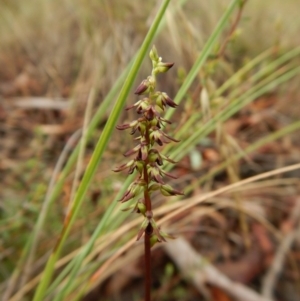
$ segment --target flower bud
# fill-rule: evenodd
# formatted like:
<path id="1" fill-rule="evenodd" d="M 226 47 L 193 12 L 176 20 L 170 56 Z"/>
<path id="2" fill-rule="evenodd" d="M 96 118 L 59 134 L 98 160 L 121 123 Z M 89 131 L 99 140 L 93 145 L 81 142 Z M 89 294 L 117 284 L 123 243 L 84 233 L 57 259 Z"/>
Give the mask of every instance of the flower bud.
<path id="1" fill-rule="evenodd" d="M 142 95 L 140 94 L 147 93 L 148 85 L 148 84 L 147 80 L 143 80 L 142 82 L 137 88 L 135 92 L 135 94 Z"/>
<path id="2" fill-rule="evenodd" d="M 137 180 L 131 184 L 126 191 L 122 197 L 119 201 L 123 203 L 126 202 L 131 199 L 138 195 L 142 190 L 145 185 L 145 182 L 142 180 Z"/>
<path id="3" fill-rule="evenodd" d="M 147 145 L 142 145 L 142 147 L 141 147 L 139 156 L 141 159 L 141 160 L 145 161 L 147 159 L 148 153 L 148 149 Z"/>
<path id="4" fill-rule="evenodd" d="M 141 114 L 149 107 L 150 103 L 149 105 L 149 101 L 146 97 L 146 99 L 143 99 L 139 105 L 137 107 L 136 112 L 139 114 Z"/>
<path id="5" fill-rule="evenodd" d="M 166 62 L 168 63 L 159 62 L 155 68 L 154 71 L 155 74 L 167 72 L 174 64 L 175 63 Z"/>
<path id="6" fill-rule="evenodd" d="M 152 184 L 149 186 L 149 193 L 151 193 L 155 191 L 159 190 L 161 185 L 160 185 L 156 183 Z"/>
<path id="7" fill-rule="evenodd" d="M 150 240 L 150 244 L 152 248 L 156 243 L 161 242 L 159 239 L 157 235 L 153 234 L 152 236 L 151 234 Z"/>
<path id="8" fill-rule="evenodd" d="M 137 205 L 137 212 L 143 214 L 145 216 L 146 211 L 146 207 L 144 203 L 138 202 Z"/>
<path id="9" fill-rule="evenodd" d="M 156 224 L 154 219 L 152 218 L 150 221 L 150 223 L 153 229 L 154 234 L 157 236 L 160 242 L 164 241 L 164 242 L 166 241 L 164 237 L 162 236 L 159 228 Z"/>
<path id="10" fill-rule="evenodd" d="M 141 161 L 136 161 L 136 169 L 137 169 L 139 173 L 141 173 L 144 167 L 144 163 Z"/>
<path id="11" fill-rule="evenodd" d="M 151 163 L 153 163 L 157 161 L 159 157 L 159 152 L 155 149 L 151 149 L 148 154 L 148 161 Z"/>
<path id="12" fill-rule="evenodd" d="M 150 140 L 153 144 L 154 140 L 158 145 L 162 146 L 164 142 L 162 135 L 159 131 L 160 130 L 155 130 L 151 132 L 149 138 L 150 136 Z"/>
<path id="13" fill-rule="evenodd" d="M 159 58 L 157 50 L 155 46 L 153 44 L 153 46 L 149 54 L 149 56 L 152 62 L 158 62 L 159 60 Z"/>
<path id="14" fill-rule="evenodd" d="M 143 80 L 141 84 L 138 87 L 135 92 L 135 94 L 142 95 L 140 94 L 145 94 L 151 92 L 154 88 L 155 84 L 155 80 L 151 77 L 153 76 L 148 76 L 147 79 Z"/>
<path id="15" fill-rule="evenodd" d="M 137 238 L 136 240 L 138 241 L 142 236 L 150 222 L 147 218 L 145 218 L 138 233 Z"/>
<path id="16" fill-rule="evenodd" d="M 162 95 L 164 103 L 169 106 L 175 108 L 178 106 L 167 94 L 168 93 L 163 92 Z"/>
<path id="17" fill-rule="evenodd" d="M 138 127 L 137 127 L 142 137 L 143 136 L 144 136 L 146 132 L 146 126 L 145 122 L 141 121 L 143 122 L 139 122 L 139 123 Z"/>
<path id="18" fill-rule="evenodd" d="M 158 168 L 154 166 L 150 166 L 149 168 L 148 166 L 148 175 L 150 179 L 156 181 L 157 183 L 164 184 L 164 182 L 163 182 L 159 168 Z"/>

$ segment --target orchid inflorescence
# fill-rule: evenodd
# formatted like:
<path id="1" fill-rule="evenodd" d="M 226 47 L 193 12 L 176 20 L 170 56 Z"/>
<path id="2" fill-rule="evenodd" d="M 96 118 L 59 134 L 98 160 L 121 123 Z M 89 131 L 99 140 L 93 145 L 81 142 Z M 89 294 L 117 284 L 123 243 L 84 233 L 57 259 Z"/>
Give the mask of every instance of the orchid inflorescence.
<path id="1" fill-rule="evenodd" d="M 131 135 L 138 133 L 138 137 L 134 139 L 140 142 L 139 144 L 124 154 L 125 157 L 135 155 L 135 158 L 113 170 L 117 172 L 127 169 L 130 175 L 137 170 L 138 176 L 136 179 L 128 188 L 120 200 L 123 203 L 135 198 L 143 192 L 143 198 L 139 199 L 131 208 L 136 212 L 143 215 L 145 218 L 137 237 L 138 241 L 145 231 L 150 231 L 151 241 L 151 246 L 158 242 L 165 241 L 166 234 L 160 231 L 155 222 L 153 216 L 151 200 L 151 194 L 155 191 L 159 191 L 165 196 L 182 195 L 183 193 L 166 184 L 162 178 L 165 176 L 177 178 L 162 169 L 164 162 L 177 163 L 161 153 L 155 147 L 156 143 L 160 146 L 171 141 L 180 142 L 166 134 L 163 130 L 166 124 L 172 124 L 169 120 L 164 119 L 161 115 L 167 106 L 176 108 L 177 104 L 164 92 L 156 91 L 156 74 L 167 72 L 174 64 L 162 62 L 161 56 L 160 58 L 154 45 L 149 55 L 152 62 L 152 72 L 138 87 L 134 93 L 138 95 L 145 95 L 145 97 L 139 100 L 133 105 L 125 109 L 127 110 L 135 108 L 137 113 L 140 117 L 132 122 L 117 126 L 119 130 L 131 129 Z"/>

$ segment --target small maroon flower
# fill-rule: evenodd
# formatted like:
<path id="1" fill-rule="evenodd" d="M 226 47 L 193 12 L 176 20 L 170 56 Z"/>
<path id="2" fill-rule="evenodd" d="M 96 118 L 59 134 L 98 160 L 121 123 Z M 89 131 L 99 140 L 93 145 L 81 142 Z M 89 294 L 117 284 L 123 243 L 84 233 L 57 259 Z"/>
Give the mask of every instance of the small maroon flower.
<path id="1" fill-rule="evenodd" d="M 133 148 L 134 149 L 129 150 L 125 153 L 124 154 L 125 157 L 127 157 L 133 154 L 138 152 L 141 148 L 141 144 L 138 144 L 138 145 Z"/>
<path id="2" fill-rule="evenodd" d="M 156 95 L 156 105 L 162 109 L 163 111 L 166 106 L 171 106 L 169 107 L 176 108 L 178 105 L 166 94 L 168 93 L 162 92 L 157 92 Z"/>
<path id="3" fill-rule="evenodd" d="M 148 87 L 147 80 L 143 80 L 141 84 L 139 85 L 134 93 L 138 95 L 140 95 L 147 91 Z"/>
<path id="4" fill-rule="evenodd" d="M 174 64 L 175 63 L 167 62 L 163 62 L 159 61 L 157 65 L 155 66 L 154 71 L 156 74 L 159 73 L 163 73 L 168 71 Z"/>
<path id="5" fill-rule="evenodd" d="M 138 87 L 135 92 L 135 94 L 139 95 L 148 93 L 154 89 L 154 80 L 152 76 L 148 76 L 147 79 L 143 80 L 141 84 Z"/>
<path id="6" fill-rule="evenodd" d="M 150 106 L 145 110 L 144 111 L 144 115 L 147 120 L 152 121 L 155 117 L 159 117 L 159 113 L 155 110 L 154 106 Z"/>
<path id="7" fill-rule="evenodd" d="M 164 132 L 162 130 L 158 130 L 159 134 L 160 133 L 165 137 L 170 140 L 174 142 L 180 142 L 180 140 L 178 140 L 168 135 Z"/>
<path id="8" fill-rule="evenodd" d="M 133 122 L 121 125 L 117 125 L 116 128 L 119 130 L 123 130 L 131 128 L 135 128 L 138 124 L 138 121 L 134 120 L 136 121 L 133 121 Z"/>
<path id="9" fill-rule="evenodd" d="M 135 160 L 133 160 L 129 161 L 129 162 L 118 167 L 112 170 L 115 172 L 119 172 L 128 168 L 130 168 L 135 165 Z"/>
<path id="10" fill-rule="evenodd" d="M 174 108 L 176 108 L 178 105 L 165 93 L 161 93 L 163 94 L 163 98 L 166 104 L 171 107 Z"/>

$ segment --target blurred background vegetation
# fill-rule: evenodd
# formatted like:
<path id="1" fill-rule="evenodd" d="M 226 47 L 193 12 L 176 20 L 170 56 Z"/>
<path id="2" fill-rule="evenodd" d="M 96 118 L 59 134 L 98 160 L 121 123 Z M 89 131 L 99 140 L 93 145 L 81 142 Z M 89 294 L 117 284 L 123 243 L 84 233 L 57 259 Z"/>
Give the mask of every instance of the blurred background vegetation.
<path id="1" fill-rule="evenodd" d="M 0 265 L 0 291 L 6 300 L 31 300 L 46 262 L 59 236 L 70 199 L 73 195 L 73 182 L 75 168 L 70 171 L 63 182 L 62 191 L 47 211 L 30 267 L 22 270 L 28 261 L 27 255 L 21 259 L 44 203 L 51 177 L 56 181 L 65 163 L 57 164 L 62 155 L 68 157 L 76 145 L 79 135 L 73 134 L 83 127 L 85 111 L 91 99 L 89 116 L 93 116 L 139 49 L 162 1 L 102 0 L 30 0 L 26 1 L 2 0 L 0 4 Z M 181 177 L 175 182 L 181 190 L 187 188 L 186 200 L 255 175 L 299 162 L 300 154 L 299 144 L 300 91 L 299 87 L 300 37 L 299 1 L 295 0 L 248 0 L 243 8 L 235 10 L 182 101 L 177 113 L 170 118 L 175 123 L 171 130 L 184 141 L 215 116 L 230 107 L 232 99 L 238 99 L 256 87 L 267 87 L 266 90 L 246 101 L 244 106 L 218 123 L 212 125 L 213 129 L 190 142 L 185 152 L 176 153 L 177 146 L 170 146 L 167 150 L 181 161 L 173 172 Z M 192 246 L 228 275 L 231 269 L 238 270 L 237 274 L 230 277 L 260 291 L 264 282 L 263 277 L 271 268 L 284 237 L 297 232 L 299 215 L 291 215 L 299 209 L 299 173 L 295 171 L 284 177 L 273 178 L 274 182 L 225 195 L 206 204 L 207 214 L 198 205 L 194 207 L 194 214 L 185 213 L 169 221 L 167 227 L 176 236 L 183 235 Z M 160 86 L 174 98 L 231 0 L 193 1 L 172 0 L 168 8 L 162 26 L 154 41 L 160 55 L 167 61 L 175 62 L 173 69 L 161 78 Z M 105 275 L 82 293 L 82 285 L 109 258 L 138 232 L 132 216 L 126 216 L 114 227 L 113 223 L 121 214 L 119 205 L 112 215 L 104 236 L 100 236 L 93 253 L 85 262 L 70 289 L 61 300 L 75 300 L 75 295 L 85 300 L 141 300 L 142 266 L 141 247 L 138 243 L 113 266 L 108 266 Z M 127 176 L 114 174 L 111 170 L 122 161 L 122 154 L 132 146 L 127 134 L 115 131 L 110 138 L 108 148 L 85 198 L 85 202 L 67 240 L 56 275 L 61 273 L 80 248 L 86 244 L 107 209 L 121 188 Z M 184 278 L 174 259 L 161 246 L 154 251 L 155 285 L 158 300 L 204 300 L 205 293 Z M 281 262 L 280 287 L 272 287 L 275 300 L 298 300 L 300 288 L 299 260 L 300 244 L 299 236 L 288 247 L 287 263 Z M 81 158 L 80 180 L 117 97 L 117 93 L 99 120 Z M 61 283 L 56 283 L 47 293 L 47 300 L 54 300 L 54 295 L 62 291 L 69 278 L 67 272 Z M 208 289 L 215 300 L 233 300 L 230 295 L 213 287 Z M 137 77 L 136 84 L 147 75 L 150 69 L 150 61 L 146 58 Z M 134 222 L 118 240 L 113 240 L 111 245 L 105 245 L 107 241 L 130 222 Z M 275 79 L 291 71 L 295 73 L 278 84 Z M 132 113 L 124 113 L 120 121 L 134 119 Z M 229 79 L 233 79 L 226 89 L 218 90 Z M 127 103 L 133 103 L 136 99 L 132 93 Z M 258 250 L 252 247 L 255 242 L 260 246 Z M 249 69 L 238 74 L 248 64 Z M 162 206 L 162 199 L 155 200 Z M 248 267 L 240 268 L 243 262 Z"/>

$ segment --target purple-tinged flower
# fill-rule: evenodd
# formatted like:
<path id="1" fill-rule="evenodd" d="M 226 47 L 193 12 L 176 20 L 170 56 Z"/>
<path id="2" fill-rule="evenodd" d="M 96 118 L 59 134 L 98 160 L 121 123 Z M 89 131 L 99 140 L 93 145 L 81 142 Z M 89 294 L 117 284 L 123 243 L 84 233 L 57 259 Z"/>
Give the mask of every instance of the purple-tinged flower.
<path id="1" fill-rule="evenodd" d="M 152 76 L 148 76 L 147 79 L 143 80 L 136 90 L 135 93 L 135 94 L 140 95 L 145 94 L 150 92 L 154 89 L 155 81 Z"/>
<path id="2" fill-rule="evenodd" d="M 159 168 L 154 165 L 155 166 L 149 166 L 147 169 L 149 178 L 152 180 L 156 181 L 156 182 L 161 184 L 165 184 L 162 178 L 161 173 Z"/>
<path id="3" fill-rule="evenodd" d="M 167 176 L 174 179 L 177 179 L 177 177 L 163 170 L 156 165 L 156 163 L 152 163 L 149 167 L 148 165 L 148 174 L 150 178 L 158 183 L 163 184 L 165 184 L 163 180 L 162 179 L 163 176 Z"/>
<path id="4" fill-rule="evenodd" d="M 156 66 L 154 69 L 154 72 L 155 74 L 167 72 L 174 64 L 174 63 L 169 62 L 165 62 L 165 63 L 160 61 Z"/>
<path id="5" fill-rule="evenodd" d="M 161 130 L 158 130 L 159 134 L 160 133 L 165 137 L 172 141 L 176 142 L 180 142 L 180 140 L 178 140 L 168 135 Z"/>
<path id="6" fill-rule="evenodd" d="M 161 169 L 160 168 L 160 173 L 173 179 L 176 179 L 179 178 L 175 176 Z"/>
<path id="7" fill-rule="evenodd" d="M 138 125 L 138 121 L 137 120 L 133 121 L 133 122 L 121 125 L 117 125 L 116 128 L 119 130 L 123 130 L 136 127 Z"/>
<path id="8" fill-rule="evenodd" d="M 172 122 L 164 118 L 159 116 L 159 118 L 158 116 L 159 121 L 164 122 L 170 124 L 172 124 Z"/>
<path id="9" fill-rule="evenodd" d="M 138 179 L 132 183 L 125 192 L 121 199 L 119 201 L 123 203 L 131 199 L 132 199 L 140 193 L 145 185 L 146 185 L 145 181 L 142 179 Z"/>
<path id="10" fill-rule="evenodd" d="M 161 146 L 165 143 L 169 143 L 169 141 L 165 140 L 164 137 L 170 140 L 175 142 L 179 142 L 179 140 L 175 140 L 177 139 L 171 137 L 158 128 L 155 128 L 150 134 L 150 140 L 153 144 L 154 141 L 160 145 Z"/>
<path id="11" fill-rule="evenodd" d="M 156 224 L 154 219 L 152 218 L 150 221 L 150 223 L 153 229 L 153 233 L 158 237 L 160 243 L 161 242 L 163 241 L 166 242 L 165 238 L 162 236 L 159 228 Z"/>
<path id="12" fill-rule="evenodd" d="M 133 168 L 131 167 L 135 166 L 135 160 L 130 160 L 129 162 L 118 167 L 112 170 L 115 172 L 119 172 L 128 168 Z"/>
<path id="13" fill-rule="evenodd" d="M 126 191 L 125 193 L 119 201 L 122 203 L 123 203 L 130 200 L 131 199 L 135 197 L 135 194 L 134 193 L 130 191 Z"/>
<path id="14" fill-rule="evenodd" d="M 134 149 L 129 150 L 125 153 L 124 154 L 125 157 L 127 157 L 137 152 L 141 149 L 141 144 L 138 144 L 138 145 L 133 148 Z"/>
<path id="15" fill-rule="evenodd" d="M 156 116 L 159 116 L 159 114 L 155 108 L 153 107 L 155 106 L 149 106 L 145 111 L 144 109 L 144 113 L 143 111 L 145 117 L 148 121 L 152 121 Z"/>
<path id="16" fill-rule="evenodd" d="M 138 95 L 140 95 L 144 93 L 147 93 L 147 91 L 149 87 L 148 82 L 147 80 L 143 80 L 140 85 L 139 85 L 134 93 Z"/>
<path id="17" fill-rule="evenodd" d="M 135 107 L 136 107 L 136 110 L 138 114 L 140 114 L 145 110 L 147 109 L 150 104 L 149 99 L 150 98 L 144 98 L 138 101 L 133 105 L 130 106 L 125 109 L 128 110 L 129 110 Z"/>
<path id="18" fill-rule="evenodd" d="M 151 142 L 153 143 L 155 141 L 158 145 L 162 146 L 165 142 L 163 138 L 163 135 L 158 131 L 160 130 L 154 130 L 150 133 L 149 137 Z"/>
<path id="19" fill-rule="evenodd" d="M 171 106 L 169 107 L 176 108 L 178 105 L 166 94 L 168 93 L 162 92 L 157 92 L 156 95 L 156 105 L 162 109 L 163 111 L 166 106 Z"/>
<path id="20" fill-rule="evenodd" d="M 141 238 L 145 231 L 147 227 L 150 223 L 150 220 L 147 218 L 145 218 L 140 228 L 138 233 L 136 241 L 137 239 L 137 241 Z"/>
<path id="21" fill-rule="evenodd" d="M 163 165 L 163 161 L 161 156 L 159 152 L 155 149 L 151 149 L 148 154 L 148 159 L 149 163 L 154 163 L 155 161 L 158 165 L 162 166 Z"/>

